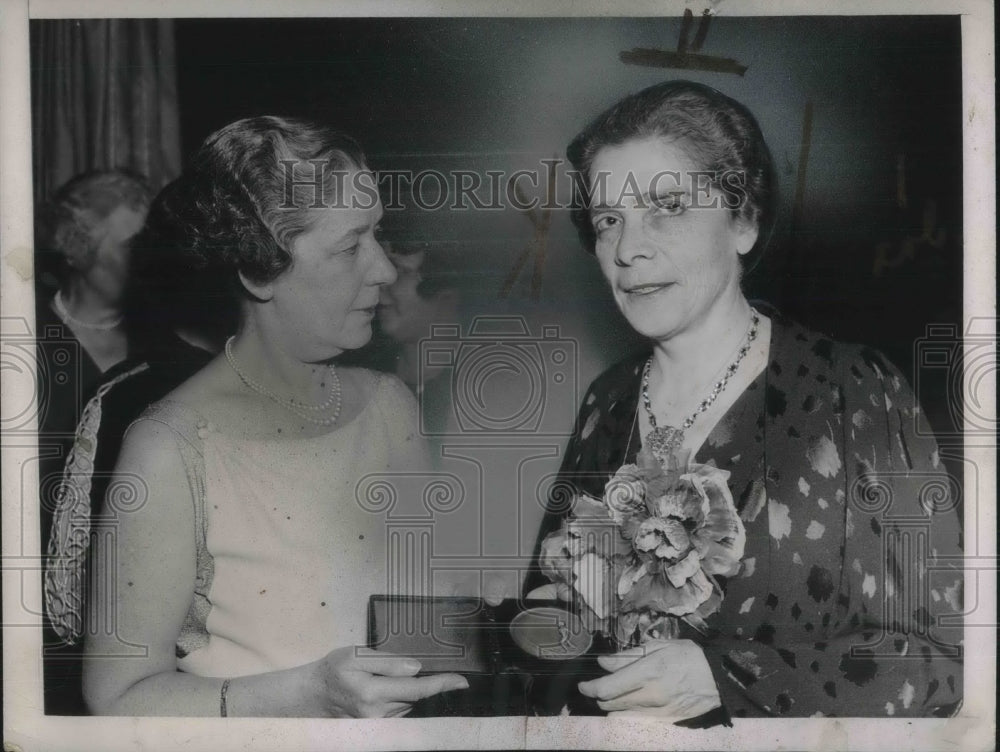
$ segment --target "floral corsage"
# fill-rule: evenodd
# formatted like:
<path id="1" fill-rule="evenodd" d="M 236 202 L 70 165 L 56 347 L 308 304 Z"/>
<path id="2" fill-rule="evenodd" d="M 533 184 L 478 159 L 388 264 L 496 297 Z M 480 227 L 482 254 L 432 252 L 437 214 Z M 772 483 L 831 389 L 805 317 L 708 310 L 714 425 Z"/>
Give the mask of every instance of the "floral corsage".
<path id="1" fill-rule="evenodd" d="M 747 535 L 727 484 L 729 473 L 710 464 L 687 463 L 687 457 L 668 457 L 664 465 L 644 448 L 634 464 L 623 465 L 606 485 L 602 500 L 580 493 L 573 498 L 572 509 L 561 528 L 544 539 L 539 563 L 550 580 L 568 585 L 581 597 L 581 612 L 590 628 L 613 637 L 620 646 L 633 646 L 652 639 L 677 637 L 680 618 L 702 633 L 706 630 L 705 619 L 719 609 L 723 595 L 715 576 L 734 576 L 740 569 Z"/>

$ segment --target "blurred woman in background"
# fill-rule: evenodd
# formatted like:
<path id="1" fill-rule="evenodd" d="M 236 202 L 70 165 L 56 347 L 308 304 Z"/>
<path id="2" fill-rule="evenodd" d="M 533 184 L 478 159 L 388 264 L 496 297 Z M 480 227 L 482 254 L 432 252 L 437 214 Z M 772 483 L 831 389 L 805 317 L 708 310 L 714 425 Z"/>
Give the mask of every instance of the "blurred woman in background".
<path id="1" fill-rule="evenodd" d="M 84 400 L 111 367 L 123 361 L 130 353 L 123 309 L 128 280 L 131 242 L 143 225 L 152 195 L 143 179 L 123 170 L 87 172 L 70 180 L 39 210 L 36 225 L 36 251 L 40 284 L 36 297 L 37 333 L 39 344 L 40 433 L 42 441 L 65 450 L 52 459 L 56 474 L 61 468 Z M 52 480 L 44 470 L 41 478 L 43 491 Z M 43 537 L 47 535 L 47 516 L 43 515 Z M 43 502 L 44 512 L 51 512 L 51 505 Z M 60 351 L 58 357 L 49 357 L 57 347 Z"/>
<path id="2" fill-rule="evenodd" d="M 152 195 L 143 177 L 123 170 L 99 170 L 78 175 L 59 188 L 48 202 L 39 208 L 36 219 L 36 257 L 37 263 L 36 320 L 39 403 L 39 456 L 41 551 L 48 551 L 64 466 L 74 444 L 74 435 L 85 404 L 99 384 L 128 358 L 131 349 L 126 325 L 125 302 L 130 271 L 131 243 L 143 225 Z M 83 711 L 79 693 L 79 660 L 62 649 L 63 639 L 51 631 L 47 619 L 43 642 L 46 646 L 46 710 L 51 713 L 74 714 Z"/>

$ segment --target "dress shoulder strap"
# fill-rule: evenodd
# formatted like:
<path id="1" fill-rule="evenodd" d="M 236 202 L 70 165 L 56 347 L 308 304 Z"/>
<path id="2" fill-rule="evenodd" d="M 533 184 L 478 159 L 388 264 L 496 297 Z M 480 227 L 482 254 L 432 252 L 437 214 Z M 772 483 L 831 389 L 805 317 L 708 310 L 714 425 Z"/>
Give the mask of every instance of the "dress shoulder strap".
<path id="1" fill-rule="evenodd" d="M 165 399 L 149 405 L 129 426 L 126 433 L 137 423 L 144 420 L 151 420 L 167 426 L 182 441 L 179 445 L 183 455 L 190 451 L 201 457 L 203 440 L 211 426 L 210 422 L 203 418 L 198 411 L 186 404 L 175 400 Z"/>
<path id="2" fill-rule="evenodd" d="M 214 560 L 207 546 L 206 484 L 205 477 L 204 440 L 215 427 L 197 411 L 183 402 L 168 399 L 151 404 L 131 425 L 144 420 L 156 421 L 168 427 L 176 437 L 176 445 L 180 454 L 188 481 L 194 512 L 194 535 L 196 546 L 196 577 L 193 598 L 177 641 L 176 652 L 181 657 L 207 644 L 208 636 L 206 625 L 210 605 L 208 594 L 214 575 Z"/>

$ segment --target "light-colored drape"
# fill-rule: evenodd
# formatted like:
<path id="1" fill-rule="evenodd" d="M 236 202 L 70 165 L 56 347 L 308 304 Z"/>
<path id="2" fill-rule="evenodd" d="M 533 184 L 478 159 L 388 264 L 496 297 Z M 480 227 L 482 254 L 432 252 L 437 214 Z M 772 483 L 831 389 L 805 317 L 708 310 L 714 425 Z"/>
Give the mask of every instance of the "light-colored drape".
<path id="1" fill-rule="evenodd" d="M 32 112 L 34 185 L 36 202 L 50 196 L 52 191 L 74 175 L 92 169 L 127 168 L 147 177 L 155 191 L 178 175 L 180 168 L 180 144 L 173 22 L 168 20 L 101 19 L 97 20 L 49 20 L 32 22 Z"/>

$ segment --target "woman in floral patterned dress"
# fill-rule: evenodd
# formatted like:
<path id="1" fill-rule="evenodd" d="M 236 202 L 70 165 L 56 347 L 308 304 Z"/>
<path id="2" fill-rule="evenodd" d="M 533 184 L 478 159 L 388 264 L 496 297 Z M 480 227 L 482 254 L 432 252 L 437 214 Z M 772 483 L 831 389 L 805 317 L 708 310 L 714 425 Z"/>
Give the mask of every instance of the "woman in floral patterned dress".
<path id="1" fill-rule="evenodd" d="M 609 674 L 578 686 L 606 711 L 651 714 L 678 719 L 733 716 L 924 716 L 956 713 L 962 697 L 961 622 L 938 619 L 961 611 L 960 514 L 934 439 L 915 430 L 920 408 L 899 370 L 873 349 L 839 343 L 748 302 L 741 289 L 741 270 L 759 249 L 773 212 L 773 171 L 770 155 L 756 120 L 742 105 L 706 86 L 676 80 L 628 97 L 597 118 L 569 146 L 568 157 L 584 179 L 574 218 L 585 245 L 596 257 L 621 311 L 634 329 L 651 340 L 652 349 L 619 363 L 596 379 L 585 396 L 560 472 L 577 492 L 601 498 L 607 481 L 642 449 L 684 455 L 727 471 L 736 509 L 745 527 L 747 541 L 738 573 L 716 580 L 725 597 L 702 631 L 647 643 L 600 660 Z M 566 505 L 554 497 L 542 525 L 538 546 L 566 515 Z M 535 572 L 528 589 L 542 584 Z"/>

